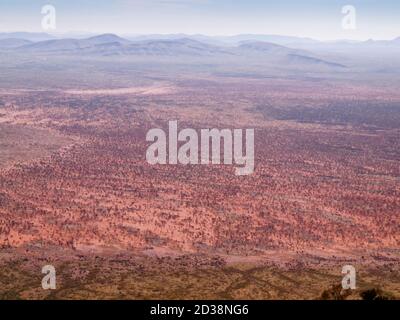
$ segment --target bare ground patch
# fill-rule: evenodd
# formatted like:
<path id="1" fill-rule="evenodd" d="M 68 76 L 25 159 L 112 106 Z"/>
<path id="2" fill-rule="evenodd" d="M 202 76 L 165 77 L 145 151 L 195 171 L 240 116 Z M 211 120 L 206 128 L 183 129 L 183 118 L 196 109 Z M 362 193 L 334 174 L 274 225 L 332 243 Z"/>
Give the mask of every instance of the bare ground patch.
<path id="1" fill-rule="evenodd" d="M 0 169 L 3 169 L 18 163 L 24 162 L 24 163 L 47 156 L 72 142 L 72 139 L 63 136 L 53 131 L 34 128 L 28 126 L 11 124 L 0 123 Z"/>

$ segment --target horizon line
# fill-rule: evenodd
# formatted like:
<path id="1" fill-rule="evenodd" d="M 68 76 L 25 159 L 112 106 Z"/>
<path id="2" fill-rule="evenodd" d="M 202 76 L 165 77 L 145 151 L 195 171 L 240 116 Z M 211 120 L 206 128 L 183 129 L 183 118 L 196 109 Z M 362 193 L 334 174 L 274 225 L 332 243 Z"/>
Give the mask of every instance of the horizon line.
<path id="1" fill-rule="evenodd" d="M 62 35 L 71 34 L 79 34 L 84 35 L 86 34 L 92 36 L 110 34 L 122 37 L 130 36 L 128 37 L 155 36 L 159 35 L 162 36 L 174 35 L 195 36 L 203 36 L 212 38 L 216 38 L 225 37 L 230 38 L 240 36 L 270 36 L 285 37 L 303 39 L 315 41 L 320 42 L 326 42 L 349 41 L 353 42 L 378 41 L 391 41 L 399 39 L 400 35 L 396 37 L 392 38 L 378 38 L 380 39 L 374 38 L 354 39 L 348 38 L 322 39 L 308 36 L 304 36 L 284 34 L 255 33 L 240 33 L 225 35 L 227 34 L 218 34 L 196 33 L 186 33 L 182 32 L 170 33 L 143 33 L 109 32 L 80 31 L 67 31 L 59 32 L 37 31 L 25 31 L 19 30 L 15 31 L 5 30 L 0 30 L 0 34 L 5 33 L 17 33 L 40 34 L 46 34 L 52 36 L 58 37 Z"/>

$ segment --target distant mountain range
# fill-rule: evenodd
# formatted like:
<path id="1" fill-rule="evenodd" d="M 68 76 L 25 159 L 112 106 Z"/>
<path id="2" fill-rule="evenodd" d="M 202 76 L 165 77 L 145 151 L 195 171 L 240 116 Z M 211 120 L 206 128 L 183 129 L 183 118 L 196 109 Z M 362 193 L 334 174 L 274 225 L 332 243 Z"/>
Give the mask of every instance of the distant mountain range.
<path id="1" fill-rule="evenodd" d="M 321 41 L 306 37 L 287 36 L 281 35 L 255 34 L 242 34 L 230 36 L 211 36 L 199 34 L 189 34 L 180 33 L 176 34 L 162 34 L 134 35 L 130 34 L 122 35 L 124 39 L 135 42 L 153 40 L 174 40 L 186 38 L 202 42 L 221 46 L 226 45 L 236 45 L 245 41 L 262 42 L 268 42 L 281 45 L 294 47 L 297 45 L 336 44 L 377 44 L 400 45 L 400 37 L 392 40 L 375 40 L 371 39 L 366 41 L 347 40 L 325 41 Z M 71 38 L 76 39 L 85 39 L 96 36 L 96 34 L 81 32 L 73 32 L 61 34 L 55 34 L 27 32 L 17 32 L 1 33 L 0 31 L 0 39 L 22 39 L 35 42 L 40 41 Z"/>
<path id="2" fill-rule="evenodd" d="M 287 45 L 303 43 L 316 43 L 319 41 L 308 38 L 294 37 L 289 36 L 269 35 L 257 35 L 247 34 L 231 36 L 209 36 L 198 34 L 193 35 L 181 34 L 153 34 L 149 35 L 139 35 L 135 36 L 129 35 L 123 36 L 127 39 L 134 41 L 157 40 L 174 40 L 183 38 L 187 38 L 198 41 L 211 44 L 222 46 L 226 46 L 235 45 L 245 41 L 269 42 L 282 45 Z"/>
<path id="3" fill-rule="evenodd" d="M 273 63 L 286 64 L 295 64 L 323 66 L 337 68 L 344 68 L 344 65 L 334 62 L 325 60 L 306 50 L 296 49 L 268 42 L 246 40 L 238 44 L 224 45 L 218 45 L 187 38 L 143 40 L 134 41 L 123 38 L 113 34 L 104 34 L 84 39 L 54 39 L 34 42 L 26 39 L 12 38 L 4 39 L 0 40 L 0 49 L 22 53 L 40 53 L 53 54 L 109 56 L 118 55 L 156 57 L 205 57 L 203 56 L 222 58 L 235 57 L 239 58 L 244 57 L 249 57 Z"/>
<path id="4" fill-rule="evenodd" d="M 375 40 L 371 39 L 363 43 L 369 45 L 374 45 L 378 44 L 383 45 L 399 45 L 400 47 L 400 37 L 398 37 L 392 40 Z"/>
<path id="5" fill-rule="evenodd" d="M 114 34 L 105 34 L 82 38 L 56 38 L 45 33 L 0 33 L 0 51 L 22 54 L 67 55 L 104 56 L 123 56 L 193 58 L 200 57 L 208 57 L 222 60 L 227 59 L 239 59 L 266 64 L 282 67 L 299 68 L 307 68 L 314 67 L 318 69 L 343 69 L 358 63 L 357 59 L 349 60 L 343 59 L 342 53 L 356 51 L 371 54 L 391 54 L 395 56 L 400 52 L 400 37 L 390 41 L 376 41 L 372 40 L 361 42 L 348 41 L 322 42 L 307 38 L 261 35 L 241 35 L 229 37 L 210 37 L 199 35 L 192 36 L 178 35 L 156 35 L 132 37 L 128 39 Z M 292 43 L 285 45 L 281 43 Z"/>

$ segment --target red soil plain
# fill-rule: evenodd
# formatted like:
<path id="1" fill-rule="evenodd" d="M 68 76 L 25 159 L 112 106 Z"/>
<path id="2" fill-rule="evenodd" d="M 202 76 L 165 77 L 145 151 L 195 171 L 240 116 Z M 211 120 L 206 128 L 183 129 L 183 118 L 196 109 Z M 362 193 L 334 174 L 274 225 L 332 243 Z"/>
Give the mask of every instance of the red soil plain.
<path id="1" fill-rule="evenodd" d="M 400 97 L 398 90 L 351 82 L 254 78 L 204 77 L 157 81 L 144 85 L 117 87 L 76 88 L 39 90 L 4 89 L 0 94 L 0 258 L 0 290 L 4 298 L 127 298 L 201 298 L 310 299 L 317 298 L 332 285 L 340 284 L 342 266 L 352 264 L 360 271 L 359 282 L 360 287 L 380 287 L 397 297 L 400 291 L 400 114 L 398 108 Z M 255 173 L 248 176 L 234 176 L 235 166 L 219 165 L 149 165 L 146 161 L 146 132 L 152 128 L 167 128 L 169 120 L 178 120 L 178 128 L 255 128 Z M 57 291 L 47 292 L 40 289 L 41 265 L 55 264 L 59 281 Z"/>

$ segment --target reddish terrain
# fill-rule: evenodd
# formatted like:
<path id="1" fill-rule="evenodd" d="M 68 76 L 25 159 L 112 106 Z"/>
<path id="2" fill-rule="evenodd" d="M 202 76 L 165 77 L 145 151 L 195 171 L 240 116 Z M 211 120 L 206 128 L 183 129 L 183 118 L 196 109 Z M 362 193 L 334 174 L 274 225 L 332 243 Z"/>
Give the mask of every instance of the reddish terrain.
<path id="1" fill-rule="evenodd" d="M 26 163 L 3 170 L 0 178 L 1 198 L 1 245 L 6 246 L 19 246 L 29 243 L 53 244 L 79 249 L 107 247 L 147 249 L 161 247 L 187 252 L 215 252 L 239 255 L 261 255 L 269 250 L 314 251 L 337 253 L 398 248 L 400 242 L 399 225 L 400 192 L 399 129 L 379 124 L 358 123 L 358 118 L 347 124 L 323 114 L 339 89 L 329 87 L 314 95 L 306 82 L 299 93 L 298 85 L 284 83 L 286 90 L 280 93 L 276 84 L 255 81 L 248 86 L 233 82 L 220 84 L 204 82 L 199 86 L 189 83 L 181 86 L 178 93 L 162 91 L 148 94 L 124 91 L 116 97 L 114 93 L 73 95 L 60 92 L 31 92 L 2 97 L 6 105 L 2 110 L 2 121 L 9 127 L 15 124 L 56 131 L 71 142 L 50 156 L 34 159 L 27 158 Z M 236 177 L 230 166 L 149 166 L 145 160 L 146 142 L 144 138 L 148 129 L 156 126 L 165 127 L 170 119 L 178 119 L 184 127 L 254 127 L 256 131 L 256 169 L 253 176 Z M 349 89 L 340 88 L 343 103 L 351 103 L 359 95 L 361 102 L 373 100 L 379 94 L 356 87 Z M 319 109 L 324 121 L 297 119 L 292 101 L 311 110 Z M 280 119 L 292 112 L 294 119 Z M 384 98 L 374 103 L 391 103 Z M 391 97 L 398 104 L 400 97 Z"/>
<path id="2" fill-rule="evenodd" d="M 399 114 L 393 106 L 400 103 L 400 95 L 393 90 L 335 83 L 316 83 L 311 81 L 228 79 L 208 78 L 206 79 L 156 83 L 147 87 L 80 90 L 73 88 L 66 90 L 10 90 L 0 96 L 0 142 L 4 147 L 0 152 L 0 240 L 3 271 L 9 270 L 9 261 L 24 265 L 29 271 L 41 261 L 73 263 L 81 255 L 98 255 L 108 261 L 126 261 L 117 255 L 138 255 L 145 259 L 173 259 L 166 264 L 169 269 L 171 264 L 198 267 L 192 260 L 178 260 L 181 255 L 202 255 L 209 257 L 205 265 L 221 271 L 224 265 L 250 264 L 273 265 L 286 270 L 305 270 L 306 266 L 318 268 L 333 268 L 340 278 L 341 267 L 349 262 L 366 268 L 379 265 L 384 270 L 393 269 L 397 277 L 393 285 L 397 289 L 400 239 L 400 142 Z M 255 128 L 255 174 L 238 178 L 234 173 L 234 166 L 186 166 L 178 165 L 150 166 L 145 159 L 147 144 L 145 137 L 149 128 L 166 128 L 169 120 L 178 120 L 182 128 Z M 302 297 L 301 292 L 292 296 L 278 290 L 275 294 L 260 292 L 259 298 Z M 247 289 L 225 297 L 237 298 L 252 297 Z M 68 252 L 67 256 L 58 255 L 53 261 L 45 252 Z M 310 277 L 325 287 L 330 281 Z M 17 297 L 38 297 L 38 293 L 24 293 Z M 145 297 L 180 297 L 155 293 Z M 127 291 L 123 297 L 142 297 Z M 150 270 L 152 263 L 146 260 L 144 270 Z M 319 288 L 302 296 L 311 297 Z M 102 291 L 96 297 L 110 297 Z M 42 251 L 39 258 L 31 249 Z M 9 255 L 15 250 L 15 254 L 14 261 Z"/>

